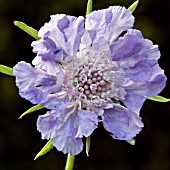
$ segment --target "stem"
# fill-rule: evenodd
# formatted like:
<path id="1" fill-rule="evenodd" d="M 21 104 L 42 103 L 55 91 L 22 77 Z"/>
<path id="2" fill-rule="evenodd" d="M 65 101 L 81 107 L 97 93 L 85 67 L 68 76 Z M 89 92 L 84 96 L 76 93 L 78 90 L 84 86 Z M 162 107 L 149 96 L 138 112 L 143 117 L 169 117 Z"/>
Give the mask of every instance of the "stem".
<path id="1" fill-rule="evenodd" d="M 65 165 L 65 170 L 73 170 L 74 162 L 75 157 L 69 154 L 67 156 L 66 167 Z"/>

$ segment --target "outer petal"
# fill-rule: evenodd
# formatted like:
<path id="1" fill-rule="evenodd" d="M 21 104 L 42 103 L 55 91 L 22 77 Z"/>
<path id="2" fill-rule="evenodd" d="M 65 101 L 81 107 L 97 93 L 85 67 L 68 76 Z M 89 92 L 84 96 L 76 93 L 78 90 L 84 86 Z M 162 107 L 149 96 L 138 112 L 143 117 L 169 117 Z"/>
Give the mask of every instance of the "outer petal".
<path id="1" fill-rule="evenodd" d="M 137 94 L 143 96 L 154 96 L 160 93 L 164 87 L 165 87 L 167 78 L 166 77 L 164 74 L 164 71 L 160 68 L 158 64 L 157 64 L 153 67 L 152 68 L 152 75 L 150 79 L 147 83 L 139 82 L 130 81 L 125 84 L 124 86 L 126 90 L 127 93 L 132 93 Z"/>
<path id="2" fill-rule="evenodd" d="M 30 101 L 34 104 L 39 104 L 45 101 L 46 100 L 46 96 L 51 93 L 55 93 L 59 91 L 61 89 L 61 85 L 56 83 L 57 80 L 56 77 L 48 75 L 48 74 L 43 71 L 39 69 L 32 68 L 31 65 L 27 63 L 22 61 L 23 62 L 19 62 L 14 68 L 14 74 L 16 77 L 16 85 L 17 85 L 19 89 L 19 93 L 21 96 L 22 97 Z"/>
<path id="3" fill-rule="evenodd" d="M 132 93 L 128 93 L 128 95 L 127 93 L 124 100 L 122 100 L 122 101 L 125 106 L 130 110 L 138 114 L 139 114 L 139 112 L 142 106 L 146 99 L 146 98 L 147 97 L 136 94 Z"/>
<path id="4" fill-rule="evenodd" d="M 95 35 L 94 41 L 97 41 L 100 36 L 104 36 L 106 40 L 110 43 L 114 43 L 112 42 L 115 41 L 123 31 L 126 31 L 133 26 L 134 21 L 134 17 L 132 15 L 131 11 L 130 11 L 123 7 L 119 6 L 112 6 L 107 9 L 95 11 L 92 12 L 86 16 L 85 29 L 89 31 L 94 38 Z"/>
<path id="5" fill-rule="evenodd" d="M 153 44 L 150 40 L 146 39 L 144 39 L 140 31 L 130 29 L 124 36 L 124 37 L 119 38 L 116 42 L 112 44 L 111 48 L 112 54 L 112 59 L 120 64 L 120 66 L 124 71 L 126 79 L 124 83 L 124 87 L 126 90 L 127 94 L 135 96 L 134 95 L 136 94 L 135 98 L 142 98 L 142 96 L 150 96 L 157 95 L 165 86 L 166 78 L 164 74 L 164 72 L 159 66 L 156 61 L 160 58 L 160 53 L 157 45 L 153 45 Z M 132 102 L 127 100 L 129 99 L 129 95 L 125 100 L 126 104 Z M 139 103 L 142 103 L 143 99 L 141 99 Z"/>
<path id="6" fill-rule="evenodd" d="M 113 106 L 115 107 L 110 109 L 105 110 L 105 112 L 103 115 L 103 124 L 106 130 L 112 133 L 112 137 L 116 139 L 122 140 L 126 140 L 127 141 L 131 139 L 135 136 L 140 132 L 142 127 L 143 127 L 143 123 L 141 122 L 141 118 L 135 113 L 117 104 L 117 105 Z"/>
<path id="7" fill-rule="evenodd" d="M 160 56 L 160 53 L 157 45 L 153 45 L 153 44 L 150 40 L 146 39 L 144 39 L 140 31 L 130 29 L 124 36 L 124 37 L 119 38 L 118 41 L 117 41 L 111 45 L 111 50 L 113 58 L 111 58 L 115 61 L 118 61 L 121 67 L 125 70 L 126 70 L 127 74 L 129 74 L 137 71 L 137 69 L 140 69 L 141 65 L 144 67 L 144 64 L 151 67 L 152 66 L 156 64 Z M 147 70 L 146 65 L 144 71 Z"/>
<path id="8" fill-rule="evenodd" d="M 61 151 L 66 154 L 66 153 L 70 153 L 72 155 L 76 155 L 80 153 L 82 151 L 83 147 L 83 143 L 81 138 L 75 138 L 76 131 L 77 131 L 73 124 L 71 123 L 74 123 L 72 119 L 72 116 L 65 124 L 60 131 L 59 130 L 56 136 L 53 141 L 53 145 L 60 151 Z"/>
<path id="9" fill-rule="evenodd" d="M 73 104 L 69 105 L 63 104 L 56 110 L 52 110 L 51 112 L 39 117 L 37 123 L 37 130 L 41 132 L 42 136 L 43 139 L 47 139 L 54 138 L 53 143 L 53 144 L 59 151 L 63 151 L 65 153 L 69 153 L 73 155 L 75 155 L 81 152 L 83 145 L 81 138 L 84 136 L 89 136 L 94 130 L 97 127 L 98 121 L 97 117 L 95 113 L 84 110 L 76 110 L 74 106 L 76 106 Z"/>
<path id="10" fill-rule="evenodd" d="M 65 105 L 69 104 L 70 101 L 66 93 L 64 92 L 58 92 L 60 93 L 53 94 L 49 94 L 47 97 L 45 102 L 43 103 L 42 103 L 45 107 L 49 109 L 54 110 L 58 109 L 61 105 Z"/>
<path id="11" fill-rule="evenodd" d="M 35 67 L 45 71 L 46 72 L 50 75 L 57 77 L 58 81 L 61 83 L 62 83 L 64 75 L 63 74 L 63 70 L 62 72 L 61 66 L 60 64 L 54 61 L 48 61 L 50 60 L 45 61 L 41 58 L 43 57 L 37 56 L 33 59 L 32 63 Z"/>
<path id="12" fill-rule="evenodd" d="M 45 24 L 40 30 L 39 32 L 39 36 L 43 38 L 39 40 L 32 43 L 33 49 L 34 52 L 38 53 L 38 55 L 42 56 L 44 60 L 53 60 L 58 61 L 64 56 L 73 56 L 75 52 L 77 52 L 79 48 L 80 42 L 80 40 L 84 32 L 84 19 L 83 17 L 79 17 L 77 18 L 73 16 L 67 16 L 63 14 L 59 14 L 55 15 L 52 15 L 51 18 L 50 22 Z"/>
<path id="13" fill-rule="evenodd" d="M 76 138 L 82 138 L 83 136 L 87 137 L 91 135 L 94 130 L 95 129 L 97 128 L 98 120 L 96 113 L 84 110 L 78 110 L 77 113 L 76 123 L 77 127 L 77 131 Z"/>
<path id="14" fill-rule="evenodd" d="M 46 139 L 50 140 L 48 139 L 53 138 L 57 135 L 56 134 L 59 129 L 59 127 L 57 125 L 60 123 L 58 119 L 61 114 L 61 112 L 49 111 L 44 115 L 40 115 L 38 118 L 37 123 L 37 130 L 41 132 L 42 138 L 42 139 Z"/>

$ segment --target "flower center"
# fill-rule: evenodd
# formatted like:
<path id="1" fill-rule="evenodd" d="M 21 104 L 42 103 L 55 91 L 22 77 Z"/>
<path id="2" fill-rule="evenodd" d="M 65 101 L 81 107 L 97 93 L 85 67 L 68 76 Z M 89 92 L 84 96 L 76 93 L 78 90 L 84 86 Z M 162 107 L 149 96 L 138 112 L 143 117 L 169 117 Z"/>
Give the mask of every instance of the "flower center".
<path id="1" fill-rule="evenodd" d="M 80 68 L 79 72 L 75 78 L 76 81 L 73 84 L 73 85 L 75 88 L 78 87 L 78 92 L 80 93 L 88 99 L 88 100 L 96 98 L 97 96 L 101 98 L 105 98 L 106 96 L 107 91 L 110 89 L 110 85 L 109 81 L 105 80 L 102 72 L 105 70 L 96 70 L 93 68 L 93 64 L 95 63 L 89 63 L 85 65 L 84 65 Z"/>
<path id="2" fill-rule="evenodd" d="M 122 87 L 124 80 L 124 75 L 119 66 L 117 62 L 111 60 L 110 56 L 105 52 L 98 52 L 90 50 L 85 49 L 77 54 L 78 55 L 70 59 L 65 61 L 63 65 L 65 70 L 64 89 L 68 94 L 71 100 L 75 100 L 80 101 L 83 107 L 92 109 L 94 107 L 100 107 L 110 102 L 113 98 L 117 100 L 125 96 L 125 91 Z"/>

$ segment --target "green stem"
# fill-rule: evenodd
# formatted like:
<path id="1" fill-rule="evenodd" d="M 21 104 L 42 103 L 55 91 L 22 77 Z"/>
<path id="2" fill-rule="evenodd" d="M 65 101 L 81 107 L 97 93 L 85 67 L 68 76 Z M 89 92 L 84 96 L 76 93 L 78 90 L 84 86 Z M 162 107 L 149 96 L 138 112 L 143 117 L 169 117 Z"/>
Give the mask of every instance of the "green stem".
<path id="1" fill-rule="evenodd" d="M 74 161 L 75 157 L 69 154 L 67 156 L 66 167 L 65 165 L 65 170 L 73 170 L 74 165 Z"/>

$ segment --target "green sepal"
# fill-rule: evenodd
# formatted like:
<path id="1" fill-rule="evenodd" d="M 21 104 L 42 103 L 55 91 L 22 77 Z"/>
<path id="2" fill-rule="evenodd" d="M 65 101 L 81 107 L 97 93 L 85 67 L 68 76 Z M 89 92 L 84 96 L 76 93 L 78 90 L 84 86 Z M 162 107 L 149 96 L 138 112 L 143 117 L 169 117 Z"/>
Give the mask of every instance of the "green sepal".
<path id="1" fill-rule="evenodd" d="M 169 102 L 170 100 L 170 99 L 160 96 L 150 96 L 152 97 L 147 97 L 147 99 L 159 102 Z"/>
<path id="2" fill-rule="evenodd" d="M 38 31 L 31 27 L 22 22 L 18 21 L 14 21 L 14 25 L 17 26 L 24 31 L 30 35 L 37 40 L 41 38 L 39 37 L 38 36 Z"/>
<path id="3" fill-rule="evenodd" d="M 87 4 L 86 15 L 92 12 L 92 0 L 88 0 Z"/>
<path id="4" fill-rule="evenodd" d="M 20 120 L 23 116 L 24 116 L 28 114 L 41 109 L 45 107 L 44 106 L 40 104 L 36 105 L 30 108 L 19 117 Z"/>
<path id="5" fill-rule="evenodd" d="M 128 8 L 131 12 L 132 10 L 132 14 L 134 12 L 139 3 L 139 0 L 136 1 Z"/>
<path id="6" fill-rule="evenodd" d="M 13 73 L 13 69 L 9 67 L 4 65 L 0 65 L 0 72 L 4 74 L 11 75 L 9 76 L 14 76 Z"/>
<path id="7" fill-rule="evenodd" d="M 136 144 L 136 140 L 133 138 L 129 141 L 127 141 L 129 144 L 134 146 Z"/>
<path id="8" fill-rule="evenodd" d="M 86 139 L 86 155 L 89 156 L 90 144 L 91 140 L 91 136 L 88 136 Z"/>
<path id="9" fill-rule="evenodd" d="M 53 138 L 49 140 L 46 144 L 35 157 L 34 160 L 35 160 L 40 157 L 47 153 L 48 152 L 53 148 L 53 143 L 52 145 Z"/>

